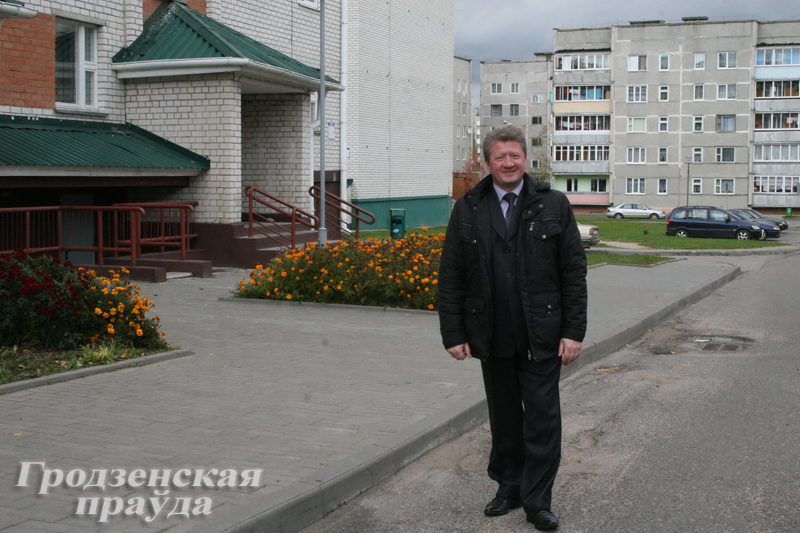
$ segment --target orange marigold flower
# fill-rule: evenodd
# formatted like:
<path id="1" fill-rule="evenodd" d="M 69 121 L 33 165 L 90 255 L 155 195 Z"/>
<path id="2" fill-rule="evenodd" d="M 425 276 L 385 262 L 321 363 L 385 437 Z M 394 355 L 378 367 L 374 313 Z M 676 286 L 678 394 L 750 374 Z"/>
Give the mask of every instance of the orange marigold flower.
<path id="1" fill-rule="evenodd" d="M 287 294 L 286 298 L 287 300 L 291 300 L 292 299 L 292 295 L 291 294 Z"/>

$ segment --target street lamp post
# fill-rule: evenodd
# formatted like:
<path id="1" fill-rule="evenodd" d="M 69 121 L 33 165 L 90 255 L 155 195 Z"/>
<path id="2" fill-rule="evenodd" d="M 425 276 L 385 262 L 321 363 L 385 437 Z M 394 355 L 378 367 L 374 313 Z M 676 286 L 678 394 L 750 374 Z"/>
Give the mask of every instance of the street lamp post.
<path id="1" fill-rule="evenodd" d="M 320 81 L 319 104 L 320 108 L 319 112 L 320 124 L 320 207 L 319 218 L 320 216 L 318 240 L 320 245 L 324 245 L 327 240 L 326 205 L 325 146 L 325 59 L 325 0 L 320 0 Z"/>

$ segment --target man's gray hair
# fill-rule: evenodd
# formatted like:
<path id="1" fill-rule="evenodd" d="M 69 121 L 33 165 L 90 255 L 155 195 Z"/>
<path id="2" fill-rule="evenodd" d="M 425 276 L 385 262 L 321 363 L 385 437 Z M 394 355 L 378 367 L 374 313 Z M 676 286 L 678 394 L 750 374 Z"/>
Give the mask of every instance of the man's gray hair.
<path id="1" fill-rule="evenodd" d="M 482 145 L 482 150 L 485 161 L 489 161 L 492 147 L 495 142 L 507 142 L 514 141 L 519 143 L 527 160 L 527 152 L 526 139 L 523 131 L 519 127 L 511 125 L 507 125 L 502 127 L 493 129 L 485 136 Z"/>

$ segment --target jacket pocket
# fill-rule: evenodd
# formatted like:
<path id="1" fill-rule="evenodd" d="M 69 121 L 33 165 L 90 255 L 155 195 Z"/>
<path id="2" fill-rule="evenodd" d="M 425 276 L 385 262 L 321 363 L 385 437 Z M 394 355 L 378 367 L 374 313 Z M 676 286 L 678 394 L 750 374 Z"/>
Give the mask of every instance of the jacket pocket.
<path id="1" fill-rule="evenodd" d="M 532 300 L 530 314 L 532 320 L 529 329 L 529 335 L 538 351 L 552 352 L 557 351 L 561 336 L 562 322 L 562 311 L 559 293 L 555 292 L 533 295 Z"/>

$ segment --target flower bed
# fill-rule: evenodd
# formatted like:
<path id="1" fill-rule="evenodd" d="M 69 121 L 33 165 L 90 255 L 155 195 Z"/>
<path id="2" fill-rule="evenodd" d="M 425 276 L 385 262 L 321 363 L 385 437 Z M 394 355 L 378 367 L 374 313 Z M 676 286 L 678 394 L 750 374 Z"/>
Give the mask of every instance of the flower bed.
<path id="1" fill-rule="evenodd" d="M 146 316 L 153 303 L 139 294 L 139 289 L 122 277 L 127 271 L 112 274 L 110 278 L 96 276 L 94 272 L 74 268 L 46 255 L 35 257 L 20 253 L 0 256 L 0 346 L 23 346 L 49 350 L 70 350 L 89 344 L 115 343 L 149 351 L 163 350 L 168 347 L 159 328 L 159 318 Z"/>
<path id="2" fill-rule="evenodd" d="M 241 279 L 236 293 L 238 297 L 393 307 L 400 308 L 434 310 L 438 300 L 438 268 L 444 234 L 429 235 L 424 227 L 421 234 L 412 233 L 401 239 L 329 243 L 323 246 L 312 243 L 296 250 L 290 250 L 265 266 L 259 265 L 250 273 L 249 280 Z"/>

